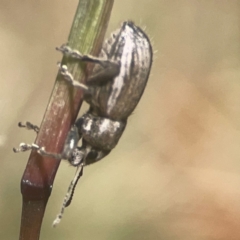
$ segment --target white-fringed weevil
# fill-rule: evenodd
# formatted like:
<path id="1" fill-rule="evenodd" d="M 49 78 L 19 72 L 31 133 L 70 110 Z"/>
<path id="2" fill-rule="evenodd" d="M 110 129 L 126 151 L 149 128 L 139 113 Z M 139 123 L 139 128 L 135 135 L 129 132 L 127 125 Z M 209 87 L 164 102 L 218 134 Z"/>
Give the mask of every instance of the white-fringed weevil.
<path id="1" fill-rule="evenodd" d="M 62 217 L 65 207 L 69 205 L 72 199 L 74 190 L 78 180 L 82 174 L 84 166 L 100 160 L 108 154 L 117 144 L 127 124 L 127 119 L 136 107 L 143 93 L 148 80 L 152 62 L 152 48 L 149 39 L 142 29 L 138 27 L 132 21 L 125 21 L 119 29 L 112 33 L 110 37 L 103 46 L 99 57 L 95 57 L 88 55 L 84 55 L 66 45 L 63 45 L 56 49 L 69 56 L 80 61 L 91 62 L 96 64 L 93 70 L 93 74 L 88 78 L 86 84 L 79 83 L 78 81 L 74 80 L 66 65 L 59 66 L 60 72 L 66 81 L 74 87 L 81 88 L 84 94 L 84 99 L 90 106 L 88 112 L 78 119 L 69 132 L 64 147 L 63 152 L 60 154 L 46 152 L 44 147 L 41 147 L 35 144 L 29 144 L 21 143 L 18 149 L 13 148 L 14 152 L 20 152 L 33 149 L 38 151 L 39 154 L 53 157 L 60 160 L 67 159 L 71 165 L 76 166 L 77 170 L 74 178 L 70 185 L 64 200 L 61 211 L 57 216 L 53 224 L 54 226 L 58 224 Z M 38 133 L 38 127 L 28 122 L 25 125 L 20 123 L 19 126 L 34 130 Z M 80 139 L 82 139 L 82 147 L 77 146 Z"/>

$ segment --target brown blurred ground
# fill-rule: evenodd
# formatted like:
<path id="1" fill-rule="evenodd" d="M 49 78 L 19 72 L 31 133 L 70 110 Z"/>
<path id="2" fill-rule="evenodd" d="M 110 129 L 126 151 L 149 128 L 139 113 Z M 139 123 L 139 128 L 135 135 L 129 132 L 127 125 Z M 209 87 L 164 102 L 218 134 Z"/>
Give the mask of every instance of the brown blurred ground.
<path id="1" fill-rule="evenodd" d="M 122 20 L 131 19 L 143 26 L 147 26 L 147 32 L 153 40 L 156 53 L 151 76 L 145 93 L 137 109 L 129 121 L 128 127 L 117 148 L 103 161 L 85 169 L 84 176 L 78 185 L 72 205 L 68 208 L 61 224 L 57 229 L 52 229 L 51 224 L 61 205 L 63 197 L 75 170 L 66 163 L 62 163 L 56 179 L 43 224 L 41 239 L 120 240 L 124 239 L 177 240 L 240 240 L 240 234 L 240 100 L 240 4 L 238 0 L 226 1 L 200 0 L 167 1 L 159 0 L 116 0 L 109 27 L 109 32 L 117 27 Z M 29 154 L 14 155 L 11 149 L 22 141 L 29 142 L 34 141 L 34 134 L 17 128 L 17 122 L 28 120 L 36 124 L 40 124 L 57 72 L 56 63 L 62 56 L 53 49 L 66 41 L 76 7 L 77 1 L 2 1 L 0 3 L 0 22 L 1 76 L 0 99 L 1 124 L 0 131 L 0 217 L 0 239 L 9 240 L 18 238 L 21 208 L 21 198 L 19 184 Z"/>

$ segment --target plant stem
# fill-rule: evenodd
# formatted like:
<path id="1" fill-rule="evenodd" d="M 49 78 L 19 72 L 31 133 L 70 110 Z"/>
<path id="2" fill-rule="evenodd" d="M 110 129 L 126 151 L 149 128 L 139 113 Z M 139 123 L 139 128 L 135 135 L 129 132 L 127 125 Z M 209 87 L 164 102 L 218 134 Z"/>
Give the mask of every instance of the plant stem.
<path id="1" fill-rule="evenodd" d="M 20 240 L 35 240 L 39 239 L 42 221 L 48 199 L 51 193 L 53 183 L 60 161 L 50 158 L 40 156 L 36 151 L 32 151 L 21 181 L 21 189 L 23 201 L 22 208 L 22 214 L 20 234 Z M 60 74 L 58 74 L 38 135 L 35 142 L 37 145 L 45 147 L 48 152 L 61 153 L 68 132 L 71 126 L 75 121 L 81 105 L 82 94 L 81 90 L 75 90 L 63 80 Z M 100 51 L 113 4 L 113 0 L 80 0 L 73 22 L 68 41 L 71 48 L 76 49 L 85 54 L 98 55 Z M 91 73 L 92 65 L 80 63 L 64 57 L 63 62 L 67 65 L 69 70 L 73 75 L 75 79 L 79 79 L 80 82 L 84 82 L 87 75 Z"/>

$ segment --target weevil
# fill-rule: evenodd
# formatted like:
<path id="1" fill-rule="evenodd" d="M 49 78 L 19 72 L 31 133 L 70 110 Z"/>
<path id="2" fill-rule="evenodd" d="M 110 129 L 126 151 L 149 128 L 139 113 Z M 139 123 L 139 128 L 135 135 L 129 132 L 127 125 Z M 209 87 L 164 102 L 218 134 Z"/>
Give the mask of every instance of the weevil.
<path id="1" fill-rule="evenodd" d="M 112 33 L 110 38 L 104 44 L 98 58 L 90 55 L 84 55 L 65 44 L 56 49 L 69 57 L 86 62 L 91 62 L 95 64 L 92 75 L 87 80 L 86 85 L 75 80 L 66 65 L 60 65 L 59 70 L 64 79 L 74 87 L 82 89 L 84 99 L 89 105 L 89 110 L 83 116 L 79 118 L 71 128 L 66 139 L 63 151 L 59 154 L 46 152 L 44 147 L 41 147 L 35 144 L 29 144 L 21 143 L 18 149 L 14 148 L 14 152 L 20 152 L 33 149 L 37 150 L 39 154 L 53 157 L 60 160 L 64 159 L 68 160 L 70 164 L 77 167 L 77 171 L 73 180 L 64 199 L 61 211 L 57 216 L 53 224 L 55 226 L 59 223 L 62 217 L 65 207 L 69 205 L 72 199 L 74 190 L 78 180 L 82 174 L 84 166 L 100 160 L 111 152 L 111 151 L 117 144 L 126 126 L 128 118 L 137 105 L 143 93 L 147 83 L 152 63 L 152 49 L 150 41 L 148 37 L 141 28 L 137 26 L 131 21 L 125 21 L 118 30 Z M 38 131 L 38 127 L 28 122 L 25 125 L 20 123 L 19 126 Z M 82 146 L 78 148 L 78 143 L 82 138 Z"/>

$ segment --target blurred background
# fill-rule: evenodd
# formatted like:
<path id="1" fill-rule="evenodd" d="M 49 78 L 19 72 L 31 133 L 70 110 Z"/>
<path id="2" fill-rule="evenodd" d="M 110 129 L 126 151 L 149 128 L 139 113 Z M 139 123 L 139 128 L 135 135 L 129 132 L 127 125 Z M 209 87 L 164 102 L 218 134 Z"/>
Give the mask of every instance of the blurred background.
<path id="1" fill-rule="evenodd" d="M 152 40 L 155 52 L 153 66 L 148 85 L 137 109 L 129 119 L 128 126 L 116 149 L 102 161 L 86 168 L 83 176 L 77 187 L 72 204 L 66 211 L 61 223 L 55 230 L 50 225 L 59 211 L 66 191 L 76 170 L 66 162 L 62 162 L 56 177 L 43 222 L 41 239 L 121 240 L 125 239 L 156 240 L 240 240 L 240 232 L 240 80 L 240 2 L 236 0 L 229 1 L 205 0 L 147 0 L 115 0 L 107 34 L 117 28 L 123 20 L 130 19 L 142 27 L 146 26 L 146 31 Z M 57 72 L 56 62 L 61 59 L 61 54 L 55 51 L 55 47 L 66 42 L 77 5 L 78 0 L 64 1 L 15 1 L 0 0 L 0 33 L 1 67 L 0 110 L 1 114 L 0 137 L 0 217 L 0 239 L 7 240 L 18 239 L 21 213 L 20 181 L 30 153 L 14 154 L 12 148 L 22 142 L 32 143 L 35 138 L 34 133 L 17 128 L 17 122 L 28 120 L 39 125 L 48 102 Z"/>

